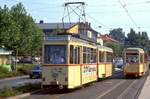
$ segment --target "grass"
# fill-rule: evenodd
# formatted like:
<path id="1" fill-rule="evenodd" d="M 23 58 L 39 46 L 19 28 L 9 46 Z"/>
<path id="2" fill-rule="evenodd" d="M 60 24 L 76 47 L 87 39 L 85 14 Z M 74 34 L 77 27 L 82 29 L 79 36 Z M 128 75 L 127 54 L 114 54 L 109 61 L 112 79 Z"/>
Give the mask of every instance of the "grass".
<path id="1" fill-rule="evenodd" d="M 40 84 L 27 84 L 27 85 L 16 87 L 5 87 L 5 88 L 0 90 L 0 98 L 8 97 L 13 96 L 19 95 L 24 93 L 31 92 L 37 90 L 41 88 Z"/>

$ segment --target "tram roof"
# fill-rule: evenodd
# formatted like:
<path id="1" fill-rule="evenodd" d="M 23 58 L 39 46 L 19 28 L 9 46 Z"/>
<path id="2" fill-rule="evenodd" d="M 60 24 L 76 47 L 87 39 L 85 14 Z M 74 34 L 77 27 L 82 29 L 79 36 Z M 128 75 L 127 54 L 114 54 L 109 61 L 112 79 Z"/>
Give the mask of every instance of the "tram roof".
<path id="1" fill-rule="evenodd" d="M 44 37 L 44 41 L 47 42 L 58 42 L 69 41 L 73 41 L 85 43 L 91 43 L 96 44 L 96 42 L 94 42 L 86 40 L 79 38 L 73 37 L 70 35 L 58 35 L 60 36 L 56 36 Z"/>
<path id="2" fill-rule="evenodd" d="M 98 46 L 99 49 L 103 51 L 113 52 L 114 51 L 110 48 L 105 46 Z"/>
<path id="3" fill-rule="evenodd" d="M 127 50 L 136 50 L 142 53 L 144 53 L 144 50 L 142 48 L 130 47 L 131 48 L 127 48 Z"/>
<path id="4" fill-rule="evenodd" d="M 67 29 L 68 29 L 77 23 L 37 23 L 37 26 L 41 29 L 55 29 L 59 27 L 60 29 L 64 29 L 62 28 Z"/>

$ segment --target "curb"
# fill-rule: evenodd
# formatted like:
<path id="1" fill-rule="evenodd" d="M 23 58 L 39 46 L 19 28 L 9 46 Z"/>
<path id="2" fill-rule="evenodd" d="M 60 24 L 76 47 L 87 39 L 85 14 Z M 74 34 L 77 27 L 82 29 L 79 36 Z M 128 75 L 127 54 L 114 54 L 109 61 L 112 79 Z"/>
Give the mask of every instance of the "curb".
<path id="1" fill-rule="evenodd" d="M 32 94 L 30 93 L 26 93 L 24 94 L 23 94 L 11 97 L 5 98 L 8 99 L 18 99 L 29 96 Z"/>
<path id="2" fill-rule="evenodd" d="M 31 95 L 32 94 L 42 91 L 47 89 L 49 88 L 44 88 L 46 89 L 41 89 L 30 92 L 19 95 L 14 96 L 10 97 L 5 98 L 7 99 L 18 99 L 26 97 Z"/>
<path id="3" fill-rule="evenodd" d="M 25 75 L 23 76 L 12 77 L 1 79 L 0 78 L 0 82 L 9 80 L 13 80 L 21 78 L 26 78 L 30 76 L 26 75 Z"/>

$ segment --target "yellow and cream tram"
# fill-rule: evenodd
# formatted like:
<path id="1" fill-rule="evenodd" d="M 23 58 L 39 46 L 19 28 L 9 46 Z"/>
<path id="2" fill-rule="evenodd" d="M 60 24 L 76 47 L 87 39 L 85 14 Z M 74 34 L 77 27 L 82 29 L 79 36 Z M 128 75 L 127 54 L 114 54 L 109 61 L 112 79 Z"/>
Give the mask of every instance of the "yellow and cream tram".
<path id="1" fill-rule="evenodd" d="M 96 43 L 88 42 L 88 41 L 73 37 L 69 35 L 60 35 L 62 36 L 52 37 L 48 37 L 44 40 L 43 49 L 43 61 L 42 80 L 42 86 L 51 85 L 56 85 L 60 88 L 66 87 L 66 88 L 70 89 L 82 86 L 83 85 L 98 80 L 98 78 L 104 78 L 108 77 L 112 75 L 112 49 L 102 46 L 97 46 Z"/>
<path id="2" fill-rule="evenodd" d="M 97 66 L 98 70 L 98 78 L 104 78 L 112 76 L 113 65 L 112 64 L 113 54 L 113 50 L 110 48 L 103 46 L 98 46 L 98 59 L 97 64 L 98 62 L 98 68 Z"/>
<path id="3" fill-rule="evenodd" d="M 145 53 L 143 49 L 139 48 L 128 48 L 124 50 L 124 76 L 127 77 L 129 75 L 134 75 L 136 77 L 143 76 L 148 70 L 147 58 L 147 54 Z"/>
<path id="4" fill-rule="evenodd" d="M 90 30 L 90 25 L 88 26 L 82 23 L 77 23 L 79 24 L 76 24 L 66 31 L 67 34 L 62 34 L 60 35 L 58 34 L 54 36 L 46 36 L 43 43 L 43 59 L 42 80 L 42 86 L 49 86 L 47 85 L 55 86 L 55 85 L 60 87 L 58 88 L 62 88 L 65 87 L 69 89 L 71 89 L 82 86 L 83 85 L 98 80 L 98 78 L 104 78 L 108 77 L 112 75 L 112 55 L 113 51 L 110 48 L 102 46 L 101 45 L 97 43 L 97 35 L 95 31 L 91 29 Z M 89 27 L 89 28 L 85 30 L 85 26 Z"/>

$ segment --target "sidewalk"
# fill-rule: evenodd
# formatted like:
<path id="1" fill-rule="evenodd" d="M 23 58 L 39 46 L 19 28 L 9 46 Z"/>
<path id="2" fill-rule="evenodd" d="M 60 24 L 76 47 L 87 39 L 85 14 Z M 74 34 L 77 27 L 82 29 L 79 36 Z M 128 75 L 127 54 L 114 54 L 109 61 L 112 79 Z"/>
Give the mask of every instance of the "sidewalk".
<path id="1" fill-rule="evenodd" d="M 19 79 L 24 78 L 28 78 L 30 76 L 28 75 L 25 75 L 21 76 L 11 77 L 0 79 L 0 82 L 11 80 Z"/>
<path id="2" fill-rule="evenodd" d="M 138 99 L 150 99 L 150 74 L 147 78 L 147 79 L 142 89 Z"/>

